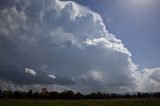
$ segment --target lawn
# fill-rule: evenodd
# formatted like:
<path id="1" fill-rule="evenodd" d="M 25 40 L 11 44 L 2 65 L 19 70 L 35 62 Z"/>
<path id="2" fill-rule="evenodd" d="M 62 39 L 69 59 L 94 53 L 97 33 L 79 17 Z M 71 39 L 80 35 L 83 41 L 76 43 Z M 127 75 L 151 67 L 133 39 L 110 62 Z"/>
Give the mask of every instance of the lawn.
<path id="1" fill-rule="evenodd" d="M 133 99 L 129 98 L 131 99 L 110 99 L 94 100 L 12 100 L 14 99 L 6 100 L 7 99 L 3 100 L 0 100 L 0 106 L 160 106 L 160 98 L 145 98 Z"/>

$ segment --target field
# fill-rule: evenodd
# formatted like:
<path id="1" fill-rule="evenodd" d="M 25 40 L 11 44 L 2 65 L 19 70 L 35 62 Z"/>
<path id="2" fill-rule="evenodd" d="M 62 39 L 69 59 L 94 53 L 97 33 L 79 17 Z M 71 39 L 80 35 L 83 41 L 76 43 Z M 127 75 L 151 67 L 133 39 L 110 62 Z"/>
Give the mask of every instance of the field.
<path id="1" fill-rule="evenodd" d="M 160 106 L 160 98 L 142 98 L 138 99 L 111 99 L 95 100 L 12 100 L 14 99 L 10 100 L 0 100 L 0 106 Z"/>

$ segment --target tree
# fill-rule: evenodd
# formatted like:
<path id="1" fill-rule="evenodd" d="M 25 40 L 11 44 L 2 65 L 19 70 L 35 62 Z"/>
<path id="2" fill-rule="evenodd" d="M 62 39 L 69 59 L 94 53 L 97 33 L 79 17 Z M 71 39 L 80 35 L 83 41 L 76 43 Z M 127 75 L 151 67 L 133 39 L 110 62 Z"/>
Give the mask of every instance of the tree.
<path id="1" fill-rule="evenodd" d="M 40 95 L 42 97 L 40 98 L 47 99 L 49 95 L 48 96 L 48 92 L 47 88 L 42 88 L 41 91 Z"/>
<path id="2" fill-rule="evenodd" d="M 10 91 L 3 91 L 2 96 L 2 98 L 7 99 L 11 99 L 13 95 L 11 94 L 14 94 Z"/>
<path id="3" fill-rule="evenodd" d="M 156 97 L 160 97 L 160 92 L 157 92 L 153 93 L 153 96 Z"/>
<path id="4" fill-rule="evenodd" d="M 85 97 L 79 92 L 78 91 L 75 95 L 76 99 L 83 99 Z"/>
<path id="5" fill-rule="evenodd" d="M 15 91 L 14 94 L 15 98 L 18 99 L 22 98 L 21 95 L 22 94 L 18 91 Z"/>
<path id="6" fill-rule="evenodd" d="M 0 100 L 2 97 L 2 90 L 0 90 Z"/>
<path id="7" fill-rule="evenodd" d="M 29 90 L 26 95 L 26 98 L 30 99 L 30 97 L 31 99 L 33 94 L 32 90 Z"/>
<path id="8" fill-rule="evenodd" d="M 60 97 L 58 92 L 49 92 L 49 98 L 52 99 L 59 99 Z"/>
<path id="9" fill-rule="evenodd" d="M 32 97 L 35 99 L 38 99 L 40 96 L 39 92 L 34 92 Z"/>

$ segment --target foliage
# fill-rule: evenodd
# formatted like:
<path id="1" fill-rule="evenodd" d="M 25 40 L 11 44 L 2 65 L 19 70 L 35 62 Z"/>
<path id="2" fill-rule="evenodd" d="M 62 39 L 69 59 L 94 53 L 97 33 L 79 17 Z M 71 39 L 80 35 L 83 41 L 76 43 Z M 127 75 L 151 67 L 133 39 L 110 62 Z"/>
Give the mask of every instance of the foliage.
<path id="1" fill-rule="evenodd" d="M 4 91 L 0 90 L 0 99 L 98 99 L 115 98 L 141 98 L 148 97 L 146 98 L 160 97 L 160 92 L 148 93 L 140 93 L 140 92 L 132 94 L 126 93 L 126 94 L 110 93 L 109 94 L 105 93 L 98 92 L 94 93 L 86 94 L 87 95 L 83 94 L 82 94 L 78 92 L 76 93 L 72 91 L 56 92 L 57 91 L 52 92 L 54 91 L 48 92 L 48 90 L 43 88 L 42 87 L 42 91 L 40 92 L 34 92 L 31 90 L 27 91 L 29 92 L 13 91 Z"/>

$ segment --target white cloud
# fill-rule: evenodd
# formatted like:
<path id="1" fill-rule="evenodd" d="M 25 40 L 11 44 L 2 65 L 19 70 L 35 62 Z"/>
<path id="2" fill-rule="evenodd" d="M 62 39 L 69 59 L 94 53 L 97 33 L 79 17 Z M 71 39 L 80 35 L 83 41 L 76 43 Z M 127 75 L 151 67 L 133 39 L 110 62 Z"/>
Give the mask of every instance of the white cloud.
<path id="1" fill-rule="evenodd" d="M 30 62 L 24 63 L 32 67 L 34 65 L 41 67 L 38 65 L 45 64 L 48 66 L 47 73 L 55 73 L 60 76 L 68 77 L 72 77 L 74 79 L 78 79 L 80 75 L 87 78 L 81 79 L 86 81 L 76 81 L 76 84 L 80 86 L 83 83 L 89 88 L 88 86 L 94 87 L 93 91 L 98 89 L 94 85 L 99 84 L 102 90 L 115 87 L 120 90 L 121 85 L 126 87 L 134 85 L 134 76 L 132 76 L 132 71 L 136 70 L 135 65 L 130 58 L 131 54 L 119 39 L 116 39 L 114 35 L 108 33 L 102 19 L 99 14 L 92 11 L 87 8 L 74 3 L 75 2 L 61 2 L 57 0 L 50 0 L 44 4 L 37 5 L 31 1 L 32 5 L 24 7 L 23 14 L 27 17 L 24 22 L 16 23 L 24 27 L 19 28 L 15 35 L 16 38 L 11 35 L 8 36 L 13 37 L 19 45 L 18 46 L 18 50 L 24 50 L 27 58 L 21 57 Z M 36 75 L 32 69 L 27 69 L 29 73 Z M 36 42 L 31 42 L 31 39 L 35 39 Z M 18 20 L 13 17 L 12 20 Z M 39 8 L 36 11 L 35 8 Z M 95 68 L 97 70 L 91 70 Z M 48 71 L 52 69 L 54 71 Z M 22 35 L 24 36 L 22 40 Z M 7 25 L 10 26 L 10 23 Z"/>
<path id="2" fill-rule="evenodd" d="M 92 39 L 88 39 L 85 41 L 83 42 L 88 45 L 92 45 L 96 46 L 97 45 L 102 46 L 108 48 L 110 48 L 114 50 L 119 52 L 129 54 L 127 55 L 131 56 L 131 54 L 128 50 L 128 49 L 124 47 L 123 43 L 120 41 L 122 40 L 116 39 L 114 35 L 109 34 L 109 36 L 112 38 L 108 39 L 104 37 L 101 37 Z"/>
<path id="3" fill-rule="evenodd" d="M 57 78 L 54 76 L 56 75 L 49 75 L 47 76 L 53 79 Z"/>
<path id="4" fill-rule="evenodd" d="M 36 74 L 35 70 L 27 68 L 25 68 L 25 72 L 33 75 L 37 75 Z"/>
<path id="5" fill-rule="evenodd" d="M 101 72 L 95 71 L 97 70 L 92 70 L 90 73 L 91 77 L 95 80 L 98 81 L 102 81 L 102 76 Z"/>
<path id="6" fill-rule="evenodd" d="M 62 86 L 83 92 L 90 92 L 99 90 L 105 92 L 114 92 L 142 90 L 149 88 L 151 90 L 159 90 L 159 77 L 156 75 L 159 75 L 159 71 L 152 69 L 152 74 L 148 74 L 146 68 L 142 73 L 136 68 L 138 67 L 132 60 L 130 51 L 126 48 L 121 40 L 116 38 L 113 34 L 108 33 L 104 23 L 100 15 L 92 11 L 86 7 L 81 6 L 71 1 L 67 1 L 63 2 L 58 0 L 35 0 L 27 1 L 23 0 L 15 3 L 9 7 L 3 8 L 0 11 L 0 33 L 3 39 L 0 39 L 0 50 L 4 51 L 0 53 L 0 57 L 5 57 L 1 63 L 6 62 L 4 63 L 18 65 L 21 67 L 33 67 L 33 69 L 25 68 L 25 72 L 34 75 L 43 75 L 47 76 L 49 83 L 58 84 Z M 27 81 L 22 81 L 28 78 L 22 79 L 21 83 L 22 82 L 26 82 L 27 84 L 34 79 L 35 83 L 39 83 L 38 76 L 37 79 L 31 78 Z M 46 80 L 42 79 L 41 85 L 45 84 Z M 34 69 L 39 69 L 37 74 Z M 151 82 L 148 84 L 144 82 Z M 51 80 L 50 78 L 54 79 L 56 80 Z M 71 77 L 73 79 L 70 81 Z M 18 81 L 17 79 L 14 81 Z"/>
<path id="7" fill-rule="evenodd" d="M 154 92 L 159 91 L 160 87 L 160 68 L 155 68 L 151 69 L 145 69 L 143 70 L 141 75 L 142 75 L 139 80 L 139 81 L 137 88 L 138 86 L 137 90 L 139 91 L 146 92 Z"/>
<path id="8" fill-rule="evenodd" d="M 93 83 L 99 83 L 103 82 L 103 77 L 101 72 L 100 71 L 92 70 L 87 73 L 88 74 L 78 76 L 78 78 L 76 80 L 77 82 L 90 84 Z M 74 78 L 73 80 L 75 80 Z"/>

